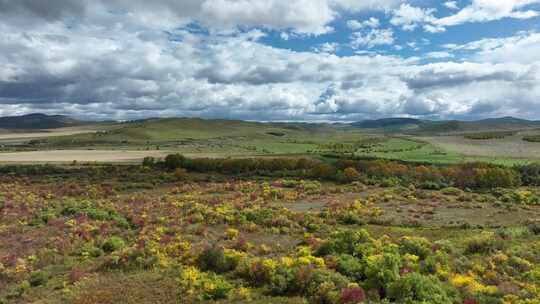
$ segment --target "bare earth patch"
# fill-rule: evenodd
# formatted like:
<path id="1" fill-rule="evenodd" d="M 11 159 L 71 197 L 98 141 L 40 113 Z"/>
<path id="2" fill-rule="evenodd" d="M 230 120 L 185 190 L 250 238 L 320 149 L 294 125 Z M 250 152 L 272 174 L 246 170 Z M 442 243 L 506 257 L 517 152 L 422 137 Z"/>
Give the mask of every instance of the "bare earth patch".
<path id="1" fill-rule="evenodd" d="M 64 136 L 80 134 L 87 133 L 92 133 L 105 130 L 110 128 L 110 126 L 79 126 L 77 127 L 70 127 L 54 129 L 49 129 L 29 131 L 22 131 L 0 130 L 0 141 L 6 140 L 23 139 L 43 138 L 57 136 Z"/>
<path id="2" fill-rule="evenodd" d="M 33 163 L 59 162 L 63 163 L 75 161 L 80 162 L 132 162 L 139 161 L 148 156 L 159 158 L 167 155 L 168 151 L 132 151 L 110 150 L 52 150 L 48 151 L 17 152 L 11 153 L 0 153 L 0 162 Z"/>

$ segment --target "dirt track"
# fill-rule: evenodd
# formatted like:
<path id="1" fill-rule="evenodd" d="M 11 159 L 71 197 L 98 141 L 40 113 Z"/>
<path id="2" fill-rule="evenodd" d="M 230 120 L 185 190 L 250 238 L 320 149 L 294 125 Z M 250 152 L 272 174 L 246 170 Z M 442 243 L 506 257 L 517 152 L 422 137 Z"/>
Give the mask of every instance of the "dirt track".
<path id="1" fill-rule="evenodd" d="M 31 163 L 45 163 L 49 162 L 68 163 L 73 161 L 82 162 L 136 162 L 147 156 L 157 157 L 155 158 L 163 157 L 168 154 L 166 151 L 131 151 L 109 150 L 52 150 L 50 151 L 38 151 L 26 152 L 4 153 L 0 153 L 0 162 Z"/>

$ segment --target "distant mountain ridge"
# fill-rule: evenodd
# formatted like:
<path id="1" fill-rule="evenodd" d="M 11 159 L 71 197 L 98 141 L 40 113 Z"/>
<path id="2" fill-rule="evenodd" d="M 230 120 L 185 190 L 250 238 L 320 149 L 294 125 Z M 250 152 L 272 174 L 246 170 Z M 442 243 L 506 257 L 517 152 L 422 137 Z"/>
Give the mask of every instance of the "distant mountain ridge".
<path id="1" fill-rule="evenodd" d="M 84 122 L 74 119 L 64 115 L 49 115 L 38 113 L 30 114 L 19 116 L 0 117 L 0 129 L 26 129 L 30 130 L 37 129 L 52 129 L 66 127 L 76 126 L 84 124 Z"/>
<path id="2" fill-rule="evenodd" d="M 499 131 L 508 131 L 535 128 L 540 128 L 540 121 L 533 121 L 511 117 L 491 118 L 473 121 L 448 120 L 444 121 L 437 121 L 403 117 L 368 120 L 345 124 L 286 122 L 268 122 L 264 123 L 260 122 L 220 119 L 182 118 L 151 118 L 120 123 L 132 131 L 139 130 L 133 133 L 166 133 L 176 129 L 198 131 L 212 131 L 221 130 L 224 136 L 230 132 L 234 133 L 240 129 L 250 128 L 254 130 L 261 128 L 273 128 L 292 131 L 293 130 L 315 132 L 324 132 L 344 128 L 364 129 L 373 132 L 413 134 L 417 135 L 468 132 Z M 49 115 L 38 113 L 19 116 L 0 117 L 0 129 L 22 130 L 49 129 L 77 126 L 92 123 L 82 121 L 63 115 Z"/>
<path id="3" fill-rule="evenodd" d="M 534 121 L 510 117 L 503 117 L 499 118 L 491 118 L 473 121 L 461 121 L 457 120 L 439 121 L 423 120 L 411 118 L 384 118 L 380 119 L 359 121 L 351 124 L 352 127 L 363 129 L 369 129 L 373 131 L 394 133 L 429 134 L 431 133 L 436 134 L 462 132 L 500 131 L 507 131 L 532 128 L 540 128 L 540 121 Z"/>

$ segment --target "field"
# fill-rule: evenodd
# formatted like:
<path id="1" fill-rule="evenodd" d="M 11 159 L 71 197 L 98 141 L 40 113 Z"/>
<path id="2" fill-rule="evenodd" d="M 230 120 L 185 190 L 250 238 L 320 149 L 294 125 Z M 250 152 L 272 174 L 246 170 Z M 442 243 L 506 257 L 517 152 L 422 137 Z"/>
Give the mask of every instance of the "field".
<path id="1" fill-rule="evenodd" d="M 0 144 L 10 143 L 16 141 L 32 139 L 44 138 L 62 136 L 68 136 L 80 134 L 84 134 L 97 132 L 111 128 L 115 128 L 112 126 L 107 126 L 89 125 L 91 126 L 70 127 L 58 128 L 54 129 L 34 130 L 5 130 L 0 129 Z"/>
<path id="2" fill-rule="evenodd" d="M 463 135 L 456 135 L 450 136 L 415 137 L 387 137 L 373 145 L 359 149 L 354 155 L 365 157 L 372 157 L 399 160 L 430 163 L 438 163 L 485 162 L 509 165 L 519 164 L 540 161 L 540 146 L 536 143 L 524 141 L 519 136 L 515 136 L 493 139 L 482 140 L 465 138 Z"/>
<path id="3" fill-rule="evenodd" d="M 0 162 L 28 161 L 30 157 L 35 162 L 63 161 L 68 162 L 74 160 L 81 162 L 90 161 L 113 162 L 136 159 L 140 160 L 145 156 L 156 156 L 167 154 L 162 151 L 174 151 L 194 157 L 224 157 L 298 155 L 317 155 L 323 152 L 332 150 L 334 143 L 353 145 L 365 137 L 362 133 L 355 130 L 324 125 L 298 124 L 294 123 L 286 124 L 275 123 L 267 124 L 238 121 L 225 121 L 217 120 L 207 121 L 200 119 L 161 119 L 101 126 L 100 129 L 83 131 L 79 129 L 70 134 L 64 129 L 53 132 L 3 134 L 4 139 L 0 138 Z M 125 151 L 129 155 L 122 155 Z"/>
<path id="4" fill-rule="evenodd" d="M 0 143 L 0 303 L 201 303 L 428 304 L 527 304 L 540 302 L 540 173 L 539 144 L 523 138 L 536 135 L 538 130 L 465 132 L 441 135 L 427 133 L 425 129 L 449 130 L 446 125 L 427 125 L 419 135 L 371 131 L 340 124 L 264 123 L 191 119 L 153 119 L 142 121 L 65 128 L 42 131 L 3 131 Z"/>
<path id="5" fill-rule="evenodd" d="M 228 160 L 215 160 L 224 164 L 214 173 L 201 161 L 169 158 L 167 162 L 150 165 L 34 166 L 0 167 L 0 210 L 2 218 L 0 229 L 0 301 L 7 303 L 353 303 L 535 303 L 540 300 L 540 221 L 540 189 L 533 185 L 505 188 L 462 189 L 448 186 L 433 191 L 422 181 L 391 172 L 382 177 L 379 169 L 356 175 L 346 174 L 346 180 L 339 181 L 330 176 L 319 178 L 305 171 L 284 171 L 278 167 L 254 171 L 245 166 L 242 172 L 224 165 Z M 322 174 L 316 163 L 301 165 L 314 174 Z M 399 172 L 425 172 L 420 166 L 404 171 L 394 163 Z M 288 177 L 272 177 L 278 172 Z M 271 160 L 258 166 L 272 165 Z"/>
<path id="6" fill-rule="evenodd" d="M 70 163 L 74 161 L 83 163 L 94 162 L 111 162 L 115 163 L 122 162 L 138 162 L 145 157 L 163 157 L 168 153 L 165 151 L 132 151 L 110 150 L 51 150 L 47 151 L 17 152 L 0 153 L 0 162 L 11 163 L 34 163 L 38 162 L 45 163 Z"/>
<path id="7" fill-rule="evenodd" d="M 524 141 L 520 135 L 516 135 L 514 136 L 508 136 L 504 138 L 497 139 L 479 140 L 467 139 L 460 136 L 446 136 L 422 138 L 440 148 L 462 154 L 468 156 L 476 157 L 478 156 L 501 157 L 506 157 L 511 156 L 514 158 L 528 159 L 539 158 L 540 152 L 540 147 L 537 143 Z"/>
<path id="8" fill-rule="evenodd" d="M 108 162 L 139 161 L 146 156 L 160 157 L 169 152 L 177 152 L 194 157 L 252 157 L 303 156 L 316 158 L 322 155 L 369 157 L 428 163 L 457 163 L 478 161 L 509 165 L 520 164 L 539 160 L 540 145 L 536 142 L 523 140 L 535 136 L 538 132 L 534 130 L 518 131 L 499 131 L 476 133 L 467 132 L 441 136 L 409 135 L 372 133 L 345 125 L 287 123 L 263 123 L 239 121 L 186 119 L 155 119 L 115 124 L 104 124 L 47 130 L 43 132 L 3 132 L 0 136 L 0 162 L 70 162 L 74 160 L 81 162 Z"/>

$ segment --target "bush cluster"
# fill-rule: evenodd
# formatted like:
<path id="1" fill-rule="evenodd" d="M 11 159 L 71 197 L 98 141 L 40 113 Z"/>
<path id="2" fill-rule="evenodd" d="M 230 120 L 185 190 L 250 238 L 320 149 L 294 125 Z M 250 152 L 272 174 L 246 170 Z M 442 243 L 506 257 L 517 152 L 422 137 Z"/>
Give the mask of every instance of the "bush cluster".
<path id="1" fill-rule="evenodd" d="M 163 161 L 156 161 L 152 159 L 145 159 L 144 165 L 172 171 L 182 168 L 194 172 L 213 172 L 227 174 L 238 174 L 303 177 L 346 182 L 362 181 L 371 184 L 378 184 L 384 187 L 389 187 L 401 184 L 414 184 L 424 189 L 437 190 L 451 186 L 462 188 L 481 189 L 490 189 L 500 187 L 508 188 L 523 185 L 536 184 L 540 182 L 540 165 L 526 165 L 513 168 L 483 163 L 473 163 L 454 165 L 428 165 L 406 164 L 397 161 L 383 160 L 338 160 L 334 163 L 327 163 L 315 160 L 286 158 L 272 159 L 251 158 L 247 159 L 189 159 L 179 154 L 168 155 Z"/>

